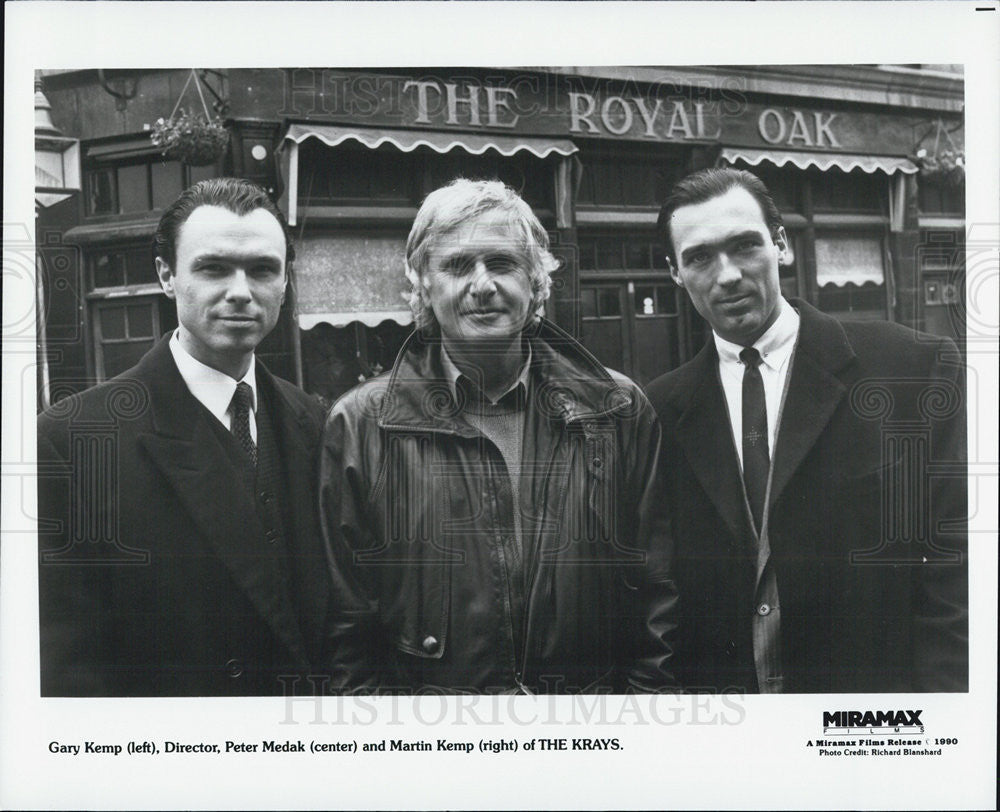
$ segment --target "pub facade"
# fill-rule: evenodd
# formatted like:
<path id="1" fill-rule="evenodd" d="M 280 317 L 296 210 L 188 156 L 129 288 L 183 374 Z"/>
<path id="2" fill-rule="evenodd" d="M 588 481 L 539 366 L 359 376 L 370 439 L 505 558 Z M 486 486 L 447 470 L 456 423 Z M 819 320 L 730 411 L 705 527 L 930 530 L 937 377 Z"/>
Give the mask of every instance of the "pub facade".
<path id="1" fill-rule="evenodd" d="M 293 290 L 277 327 L 258 352 L 271 369 L 329 402 L 360 381 L 389 367 L 413 322 L 402 296 L 404 241 L 423 196 L 457 176 L 499 178 L 520 191 L 547 227 L 560 267 L 546 313 L 603 361 L 643 384 L 692 357 L 707 338 L 706 326 L 670 279 L 655 226 L 659 206 L 673 182 L 693 169 L 723 165 L 750 168 L 768 184 L 784 217 L 792 251 L 781 271 L 782 290 L 841 318 L 890 320 L 957 339 L 964 339 L 964 164 L 962 75 L 945 66 L 847 66 L 719 68 L 228 69 L 41 72 L 36 81 L 36 192 L 41 406 L 127 368 L 176 322 L 171 304 L 158 289 L 149 244 L 162 208 L 185 186 L 207 176 L 231 174 L 252 178 L 273 191 L 296 236 Z M 225 122 L 229 143 L 207 164 L 169 159 L 150 135 L 170 110 L 201 109 Z"/>

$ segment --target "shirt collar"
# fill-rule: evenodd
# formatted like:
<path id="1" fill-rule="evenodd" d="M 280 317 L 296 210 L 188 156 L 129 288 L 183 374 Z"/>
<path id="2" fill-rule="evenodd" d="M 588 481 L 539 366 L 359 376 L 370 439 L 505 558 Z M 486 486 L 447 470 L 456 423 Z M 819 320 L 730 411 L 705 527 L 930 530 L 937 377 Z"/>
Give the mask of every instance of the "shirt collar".
<path id="1" fill-rule="evenodd" d="M 792 352 L 797 337 L 800 321 L 800 315 L 782 296 L 779 300 L 779 314 L 775 321 L 768 329 L 752 346 L 758 350 L 764 364 L 776 370 L 780 369 Z M 726 363 L 740 363 L 739 354 L 745 347 L 724 339 L 713 331 L 713 335 L 720 360 Z"/>
<path id="2" fill-rule="evenodd" d="M 458 402 L 457 386 L 459 378 L 464 375 L 455 364 L 446 350 L 443 341 L 440 346 L 441 350 L 441 361 L 451 394 L 456 403 Z M 531 345 L 529 341 L 524 341 L 527 352 L 525 362 L 518 376 L 512 383 L 494 402 L 498 402 L 521 384 L 527 389 L 528 378 L 532 357 Z"/>
<path id="3" fill-rule="evenodd" d="M 169 342 L 169 346 L 179 373 L 193 396 L 224 424 L 238 382 L 245 382 L 250 386 L 252 394 L 251 409 L 256 412 L 258 402 L 255 369 L 255 356 L 251 357 L 249 368 L 243 378 L 239 381 L 197 360 L 184 349 L 179 340 L 179 331 L 175 331 Z"/>

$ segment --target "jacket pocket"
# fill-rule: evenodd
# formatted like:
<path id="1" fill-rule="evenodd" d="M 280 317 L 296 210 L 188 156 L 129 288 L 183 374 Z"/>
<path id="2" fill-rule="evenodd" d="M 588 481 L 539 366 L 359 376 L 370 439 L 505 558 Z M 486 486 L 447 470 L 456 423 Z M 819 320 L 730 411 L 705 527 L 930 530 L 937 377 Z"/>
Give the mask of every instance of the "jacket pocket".
<path id="1" fill-rule="evenodd" d="M 412 656 L 427 660 L 440 660 L 445 655 L 449 630 L 450 594 L 450 571 L 452 564 L 442 556 L 433 556 L 431 560 L 410 566 L 400 580 L 398 631 L 394 645 L 398 650 Z"/>

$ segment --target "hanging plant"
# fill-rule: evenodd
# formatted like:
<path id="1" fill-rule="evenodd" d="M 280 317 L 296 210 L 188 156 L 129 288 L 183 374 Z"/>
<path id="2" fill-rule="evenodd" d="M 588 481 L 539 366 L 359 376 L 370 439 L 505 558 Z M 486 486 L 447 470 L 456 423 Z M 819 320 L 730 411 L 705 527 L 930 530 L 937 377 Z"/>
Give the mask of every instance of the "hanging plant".
<path id="1" fill-rule="evenodd" d="M 932 151 L 922 147 L 917 150 L 914 159 L 920 169 L 921 176 L 938 183 L 954 186 L 960 185 L 965 179 L 965 152 L 958 148 L 940 118 L 937 123 L 937 128 L 934 145 Z M 942 146 L 942 135 L 946 143 Z"/>
<path id="2" fill-rule="evenodd" d="M 152 143 L 161 149 L 164 156 L 191 166 L 202 166 L 212 164 L 225 153 L 229 143 L 229 131 L 220 119 L 210 114 L 196 73 L 193 68 L 169 118 L 160 118 L 155 122 L 151 136 Z M 179 106 L 193 78 L 204 113 L 187 111 Z"/>

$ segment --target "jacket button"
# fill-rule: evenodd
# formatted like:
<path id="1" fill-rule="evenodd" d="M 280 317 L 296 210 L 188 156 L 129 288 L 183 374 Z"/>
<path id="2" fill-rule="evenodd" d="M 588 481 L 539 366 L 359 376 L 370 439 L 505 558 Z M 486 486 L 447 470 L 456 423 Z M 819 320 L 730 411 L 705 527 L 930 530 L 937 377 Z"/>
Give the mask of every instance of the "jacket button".
<path id="1" fill-rule="evenodd" d="M 225 665 L 225 670 L 228 676 L 232 678 L 239 678 L 243 673 L 243 663 L 237 659 L 229 659 Z"/>
<path id="2" fill-rule="evenodd" d="M 439 642 L 434 636 L 429 635 L 423 640 L 422 645 L 423 649 L 430 654 L 434 653 L 438 650 Z"/>
<path id="3" fill-rule="evenodd" d="M 599 457 L 595 457 L 592 461 L 592 464 L 595 469 L 601 468 L 603 464 L 603 460 Z"/>
<path id="4" fill-rule="evenodd" d="M 268 542 L 274 543 L 278 539 L 278 535 L 277 531 L 273 529 L 270 529 L 266 532 L 265 537 Z"/>
<path id="5" fill-rule="evenodd" d="M 731 657 L 735 655 L 736 651 L 736 645 L 734 641 L 729 641 L 726 646 L 725 651 L 726 654 Z"/>
<path id="6" fill-rule="evenodd" d="M 266 504 L 271 500 L 271 495 L 267 491 L 261 491 L 258 496 L 261 502 Z"/>
<path id="7" fill-rule="evenodd" d="M 757 610 L 757 614 L 762 617 L 767 616 L 771 611 L 770 605 L 766 603 L 763 603 L 758 606 Z"/>

